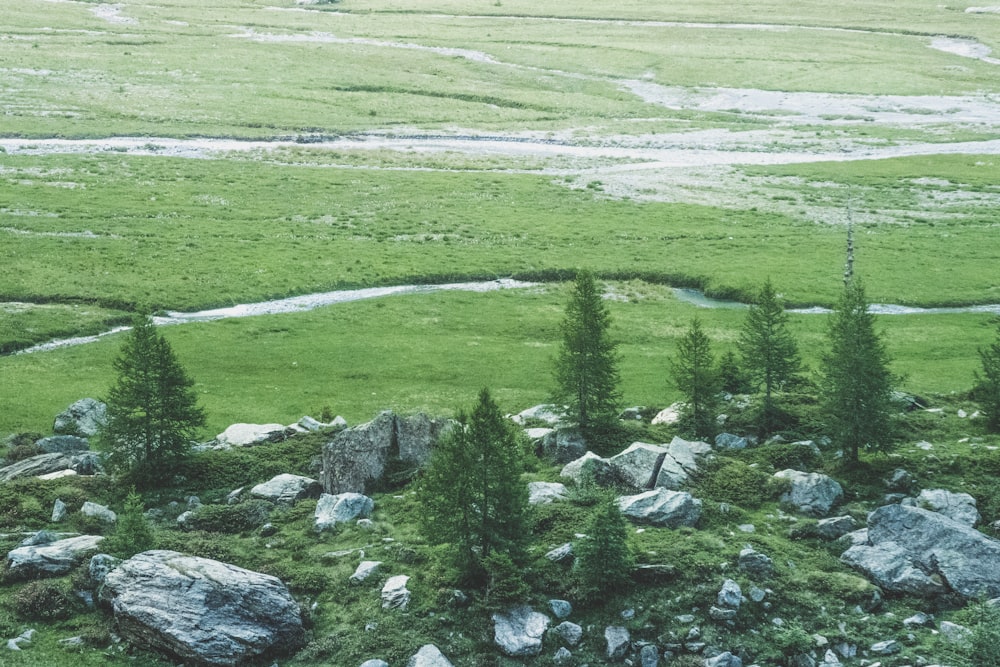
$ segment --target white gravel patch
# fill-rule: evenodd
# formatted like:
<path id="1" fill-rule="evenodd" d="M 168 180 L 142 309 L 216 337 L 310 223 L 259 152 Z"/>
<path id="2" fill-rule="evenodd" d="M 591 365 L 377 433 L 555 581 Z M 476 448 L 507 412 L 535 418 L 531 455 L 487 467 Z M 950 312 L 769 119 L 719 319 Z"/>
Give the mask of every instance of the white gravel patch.
<path id="1" fill-rule="evenodd" d="M 977 59 L 992 64 L 1000 64 L 1000 59 L 990 57 L 991 48 L 983 44 L 976 40 L 946 37 L 935 37 L 930 44 L 931 48 L 956 55 L 967 58 Z"/>
<path id="2" fill-rule="evenodd" d="M 123 5 L 119 4 L 100 4 L 90 8 L 91 13 L 97 17 L 110 23 L 119 24 L 138 24 L 137 19 L 122 15 Z"/>

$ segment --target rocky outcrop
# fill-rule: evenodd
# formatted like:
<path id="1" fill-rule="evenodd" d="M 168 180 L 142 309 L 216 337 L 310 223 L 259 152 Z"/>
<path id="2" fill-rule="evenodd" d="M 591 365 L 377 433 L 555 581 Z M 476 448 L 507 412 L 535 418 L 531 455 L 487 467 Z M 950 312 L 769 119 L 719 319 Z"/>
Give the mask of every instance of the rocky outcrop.
<path id="1" fill-rule="evenodd" d="M 411 598 L 411 592 L 406 588 L 410 577 L 406 575 L 396 575 L 388 579 L 381 590 L 382 609 L 398 609 L 405 610 L 408 605 Z"/>
<path id="2" fill-rule="evenodd" d="M 901 505 L 886 505 L 868 515 L 868 544 L 851 547 L 843 554 L 842 559 L 868 576 L 873 582 L 887 590 L 926 596 L 951 590 L 968 599 L 980 596 L 991 598 L 1000 596 L 1000 541 L 988 537 L 969 526 L 940 514 L 920 508 Z"/>
<path id="3" fill-rule="evenodd" d="M 525 657 L 538 655 L 542 648 L 542 638 L 548 628 L 550 621 L 549 617 L 534 610 L 527 606 L 519 606 L 502 613 L 494 614 L 492 618 L 495 625 L 494 641 L 503 653 L 512 657 Z"/>
<path id="4" fill-rule="evenodd" d="M 33 578 L 43 576 L 57 576 L 65 574 L 82 561 L 87 553 L 97 549 L 104 537 L 86 535 L 58 540 L 53 542 L 19 547 L 9 552 L 6 557 L 8 575 L 15 578 Z"/>
<path id="5" fill-rule="evenodd" d="M 606 644 L 606 658 L 610 661 L 617 661 L 623 659 L 629 651 L 631 647 L 630 633 L 626 628 L 617 626 L 607 626 L 604 633 Z"/>
<path id="6" fill-rule="evenodd" d="M 55 417 L 53 428 L 53 433 L 60 435 L 70 435 L 88 438 L 96 435 L 106 422 L 107 405 L 93 398 L 83 398 L 73 403 L 64 411 Z"/>
<path id="7" fill-rule="evenodd" d="M 830 540 L 836 540 L 857 529 L 857 522 L 848 514 L 843 516 L 824 519 L 817 522 L 816 529 L 816 533 L 819 537 Z"/>
<path id="8" fill-rule="evenodd" d="M 21 478 L 39 476 L 62 471 L 68 469 L 80 474 L 93 474 L 101 470 L 102 466 L 98 454 L 91 452 L 82 453 L 56 453 L 40 454 L 20 461 L 0 469 L 0 483 L 6 482 Z"/>
<path id="9" fill-rule="evenodd" d="M 95 518 L 107 524 L 115 524 L 117 520 L 117 514 L 106 506 L 95 503 L 89 501 L 85 501 L 80 510 L 81 514 L 88 517 Z"/>
<path id="10" fill-rule="evenodd" d="M 73 435 L 57 435 L 40 439 L 35 442 L 35 446 L 43 453 L 76 453 L 90 450 L 89 441 L 85 438 Z"/>
<path id="11" fill-rule="evenodd" d="M 544 423 L 550 426 L 554 426 L 558 425 L 565 411 L 564 407 L 552 404 L 540 404 L 527 409 L 511 417 L 512 421 L 519 425 L 524 425 L 530 422 Z"/>
<path id="12" fill-rule="evenodd" d="M 363 493 L 370 484 L 382 477 L 390 460 L 394 458 L 415 467 L 426 463 L 435 444 L 452 425 L 452 421 L 432 419 L 422 414 L 407 418 L 398 417 L 389 410 L 377 416 L 374 420 L 356 427 L 342 430 L 323 446 L 323 462 L 322 483 L 324 491 L 331 494 L 350 492 Z"/>
<path id="13" fill-rule="evenodd" d="M 637 489 L 651 489 L 655 485 L 659 471 L 668 452 L 666 448 L 658 445 L 639 442 L 635 442 L 618 454 L 609 458 L 608 462 L 618 476 L 620 480 Z"/>
<path id="14" fill-rule="evenodd" d="M 709 444 L 701 441 L 687 441 L 675 436 L 666 447 L 668 453 L 656 475 L 655 487 L 676 490 L 688 481 L 690 475 L 697 471 L 699 462 L 701 458 L 710 454 L 713 450 Z"/>
<path id="15" fill-rule="evenodd" d="M 581 457 L 565 465 L 560 472 L 560 476 L 573 480 L 577 485 L 593 482 L 600 486 L 606 486 L 614 483 L 616 478 L 608 460 L 603 458 L 592 452 L 588 451 Z"/>
<path id="16" fill-rule="evenodd" d="M 843 499 L 843 490 L 839 483 L 827 476 L 820 473 L 807 473 L 789 469 L 774 474 L 775 478 L 789 481 L 791 485 L 790 490 L 781 496 L 781 502 L 790 504 L 802 513 L 810 516 L 821 517 L 826 516 L 835 505 Z"/>
<path id="17" fill-rule="evenodd" d="M 304 644 L 305 636 L 299 607 L 283 583 L 277 578 L 209 559 L 187 556 L 171 551 L 154 550 L 142 553 L 124 562 L 106 575 L 100 599 L 111 607 L 119 633 L 134 644 L 166 653 L 186 661 L 211 665 L 236 665 L 273 652 L 292 652 Z"/>
<path id="18" fill-rule="evenodd" d="M 634 522 L 674 528 L 681 526 L 694 526 L 700 518 L 702 503 L 686 492 L 678 492 L 660 488 L 631 496 L 619 497 L 618 502 L 622 514 Z"/>
<path id="19" fill-rule="evenodd" d="M 406 663 L 406 667 L 453 667 L 453 665 L 441 652 L 434 644 L 428 644 L 421 647 Z"/>
<path id="20" fill-rule="evenodd" d="M 356 493 L 346 493 L 335 495 L 323 493 L 320 497 L 314 515 L 314 526 L 317 531 L 322 531 L 330 528 L 339 522 L 345 522 L 369 516 L 374 509 L 374 501 L 369 497 Z"/>
<path id="21" fill-rule="evenodd" d="M 548 432 L 541 440 L 541 449 L 543 454 L 550 457 L 558 463 L 567 463 L 578 458 L 587 452 L 587 442 L 583 435 L 577 428 L 560 428 Z"/>
<path id="22" fill-rule="evenodd" d="M 250 492 L 251 496 L 271 502 L 279 505 L 290 506 L 301 500 L 309 498 L 319 498 L 322 491 L 322 486 L 317 480 L 302 476 L 287 474 L 279 474 L 268 481 L 253 487 Z"/>
<path id="23" fill-rule="evenodd" d="M 677 402 L 662 410 L 656 414 L 650 422 L 654 425 L 667 425 L 677 423 L 680 419 L 685 404 Z"/>

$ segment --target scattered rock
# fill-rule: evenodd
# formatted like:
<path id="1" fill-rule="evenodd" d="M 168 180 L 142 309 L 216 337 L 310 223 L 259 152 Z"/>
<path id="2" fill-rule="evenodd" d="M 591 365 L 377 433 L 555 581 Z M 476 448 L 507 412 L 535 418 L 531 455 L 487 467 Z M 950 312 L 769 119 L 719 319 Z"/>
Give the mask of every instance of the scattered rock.
<path id="1" fill-rule="evenodd" d="M 618 502 L 621 512 L 628 518 L 636 522 L 675 528 L 681 526 L 694 526 L 700 518 L 702 503 L 686 492 L 670 491 L 662 487 L 636 495 L 620 497 Z"/>
<path id="2" fill-rule="evenodd" d="M 738 565 L 739 569 L 746 572 L 752 576 L 759 578 L 768 578 L 773 574 L 774 568 L 773 562 L 771 558 L 749 547 L 740 551 L 738 558 Z"/>
<path id="3" fill-rule="evenodd" d="M 95 452 L 84 452 L 82 453 L 56 453 L 40 454 L 14 463 L 0 469 L 0 483 L 11 481 L 15 479 L 40 476 L 69 469 L 81 474 L 93 474 L 102 469 L 100 458 Z"/>
<path id="4" fill-rule="evenodd" d="M 225 448 L 249 446 L 265 442 L 275 442 L 283 440 L 289 435 L 290 430 L 285 425 L 273 423 L 263 424 L 238 423 L 230 426 L 222 433 L 216 436 L 216 441 L 220 447 Z"/>
<path id="5" fill-rule="evenodd" d="M 285 586 L 277 578 L 209 559 L 187 556 L 172 551 L 152 550 L 132 557 L 107 574 L 100 598 L 112 607 L 119 634 L 138 646 L 165 652 L 186 661 L 216 665 L 240 664 L 276 651 L 292 652 L 306 643 L 299 607 Z"/>
<path id="6" fill-rule="evenodd" d="M 577 624 L 567 621 L 563 621 L 553 629 L 565 642 L 571 646 L 576 646 L 582 638 L 583 634 L 582 627 Z"/>
<path id="7" fill-rule="evenodd" d="M 827 515 L 833 506 L 843 499 L 843 490 L 839 483 L 827 476 L 819 473 L 806 473 L 790 469 L 773 474 L 775 478 L 789 480 L 791 484 L 791 489 L 780 497 L 782 502 L 790 503 L 799 511 L 806 515 L 821 517 Z"/>
<path id="8" fill-rule="evenodd" d="M 382 609 L 396 609 L 405 610 L 411 598 L 411 593 L 406 587 L 410 577 L 406 575 L 396 575 L 388 579 L 383 587 L 381 594 L 382 604 Z"/>
<path id="9" fill-rule="evenodd" d="M 700 441 L 687 441 L 675 436 L 666 447 L 667 453 L 656 475 L 655 487 L 673 490 L 678 489 L 687 482 L 691 474 L 697 472 L 700 459 L 711 454 L 712 450 L 710 444 Z"/>
<path id="10" fill-rule="evenodd" d="M 435 645 L 428 644 L 421 647 L 407 662 L 406 667 L 453 667 L 452 663 L 447 659 Z"/>
<path id="11" fill-rule="evenodd" d="M 919 612 L 903 620 L 903 624 L 905 628 L 922 627 L 933 627 L 933 617 L 923 612 Z"/>
<path id="12" fill-rule="evenodd" d="M 742 660 L 729 652 L 724 652 L 710 659 L 706 659 L 704 663 L 705 667 L 742 667 Z"/>
<path id="13" fill-rule="evenodd" d="M 322 492 L 322 486 L 317 480 L 307 477 L 289 474 L 279 474 L 268 481 L 253 487 L 250 491 L 251 496 L 281 505 L 290 506 L 301 500 L 309 498 L 318 498 Z"/>
<path id="14" fill-rule="evenodd" d="M 972 631 L 968 628 L 962 625 L 947 621 L 943 621 L 939 624 L 938 629 L 941 635 L 948 643 L 955 644 L 967 644 L 972 638 Z"/>
<path id="15" fill-rule="evenodd" d="M 635 442 L 618 454 L 608 459 L 608 462 L 620 480 L 637 489 L 651 489 L 657 483 L 657 476 L 667 454 L 667 449 L 661 446 L 639 442 Z"/>
<path id="16" fill-rule="evenodd" d="M 512 657 L 537 656 L 542 650 L 542 638 L 550 623 L 550 619 L 546 615 L 536 612 L 528 606 L 519 606 L 502 613 L 497 613 L 492 616 L 495 626 L 494 641 L 503 653 Z"/>
<path id="17" fill-rule="evenodd" d="M 572 658 L 572 653 L 565 647 L 560 647 L 553 656 L 553 662 L 557 665 L 563 665 L 568 663 Z"/>
<path id="18" fill-rule="evenodd" d="M 872 654 L 885 656 L 892 655 L 901 651 L 901 645 L 895 640 L 888 640 L 874 643 L 869 649 Z"/>
<path id="19" fill-rule="evenodd" d="M 567 560 L 573 558 L 574 554 L 572 543 L 566 543 L 551 550 L 545 554 L 545 558 L 553 562 L 562 562 Z"/>
<path id="20" fill-rule="evenodd" d="M 572 479 L 578 486 L 591 482 L 595 483 L 599 486 L 608 486 L 614 483 L 615 475 L 608 461 L 592 452 L 588 451 L 581 457 L 565 465 L 560 472 L 560 476 Z"/>
<path id="21" fill-rule="evenodd" d="M 106 422 L 106 413 L 107 407 L 104 403 L 92 398 L 83 398 L 73 403 L 63 412 L 56 416 L 53 426 L 53 433 L 61 435 L 70 435 L 88 438 L 96 435 Z"/>
<path id="22" fill-rule="evenodd" d="M 639 661 L 640 667 L 658 667 L 660 658 L 658 649 L 654 644 L 646 644 L 639 650 Z"/>
<path id="23" fill-rule="evenodd" d="M 617 626 L 610 626 L 605 629 L 604 634 L 607 646 L 606 651 L 606 658 L 613 661 L 623 659 L 627 654 L 631 648 L 630 635 L 626 628 Z"/>
<path id="24" fill-rule="evenodd" d="M 54 502 L 50 520 L 53 523 L 58 523 L 64 520 L 68 512 L 68 508 L 62 500 L 57 498 Z"/>
<path id="25" fill-rule="evenodd" d="M 379 659 L 370 659 L 361 664 L 359 667 L 390 667 L 388 663 L 383 660 Z"/>
<path id="26" fill-rule="evenodd" d="M 367 579 L 378 570 L 382 563 L 379 561 L 366 561 L 361 562 L 357 567 L 354 573 L 349 578 L 350 583 L 361 583 Z"/>
<path id="27" fill-rule="evenodd" d="M 933 578 L 912 564 L 912 558 L 905 548 L 893 542 L 887 542 L 876 545 L 860 545 L 851 547 L 841 556 L 841 560 L 862 573 L 874 583 L 886 591 L 928 597 L 947 592 L 939 578 Z"/>
<path id="28" fill-rule="evenodd" d="M 651 422 L 654 425 L 666 424 L 667 425 L 677 423 L 680 419 L 685 404 L 677 402 L 666 408 L 655 415 Z"/>
<path id="29" fill-rule="evenodd" d="M 572 612 L 572 607 L 571 603 L 565 600 L 555 599 L 550 599 L 548 603 L 549 608 L 558 620 L 566 619 Z"/>
<path id="30" fill-rule="evenodd" d="M 541 404 L 527 409 L 511 417 L 513 421 L 521 426 L 530 421 L 542 422 L 554 426 L 559 424 L 565 411 L 563 407 L 552 404 Z"/>
<path id="31" fill-rule="evenodd" d="M 890 492 L 899 492 L 906 493 L 911 490 L 915 483 L 913 476 L 907 471 L 901 468 L 897 468 L 891 473 L 889 477 L 884 480 L 885 485 Z"/>
<path id="32" fill-rule="evenodd" d="M 719 433 L 715 439 L 715 448 L 723 450 L 741 450 L 746 448 L 749 444 L 747 438 L 728 433 Z"/>
<path id="33" fill-rule="evenodd" d="M 847 534 L 857 529 L 857 523 L 849 514 L 844 516 L 821 519 L 816 526 L 816 534 L 824 539 L 833 540 L 838 539 Z"/>
<path id="34" fill-rule="evenodd" d="M 529 494 L 529 504 L 535 505 L 540 504 L 547 504 L 559 500 L 566 500 L 568 491 L 565 485 L 560 483 L 540 482 L 531 482 L 528 484 Z"/>
<path id="35" fill-rule="evenodd" d="M 80 512 L 85 516 L 96 518 L 108 524 L 115 524 L 117 520 L 117 514 L 107 507 L 90 501 L 85 501 L 82 506 Z"/>
<path id="36" fill-rule="evenodd" d="M 96 549 L 104 537 L 87 535 L 63 539 L 43 545 L 18 547 L 7 554 L 7 575 L 17 578 L 32 578 L 44 576 L 56 576 L 65 574 L 82 561 L 87 553 Z"/>
<path id="37" fill-rule="evenodd" d="M 106 554 L 97 554 L 91 558 L 88 567 L 88 574 L 90 581 L 94 584 L 95 588 L 103 584 L 107 576 L 111 571 L 122 563 L 122 559 Z"/>
<path id="38" fill-rule="evenodd" d="M 8 650 L 15 651 L 22 651 L 21 644 L 30 644 L 35 633 L 35 629 L 27 629 L 18 636 L 7 641 L 6 646 Z"/>
<path id="39" fill-rule="evenodd" d="M 334 495 L 322 493 L 314 513 L 316 531 L 321 531 L 331 528 L 338 522 L 347 522 L 370 515 L 374 507 L 374 501 L 369 497 L 356 493 L 345 493 Z"/>

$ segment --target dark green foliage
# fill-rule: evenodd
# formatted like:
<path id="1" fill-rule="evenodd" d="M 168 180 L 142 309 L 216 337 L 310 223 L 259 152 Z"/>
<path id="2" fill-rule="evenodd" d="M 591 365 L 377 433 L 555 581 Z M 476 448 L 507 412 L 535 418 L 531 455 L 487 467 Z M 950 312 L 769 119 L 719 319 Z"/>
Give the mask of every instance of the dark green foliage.
<path id="1" fill-rule="evenodd" d="M 740 365 L 736 355 L 732 350 L 728 350 L 720 357 L 718 365 L 718 372 L 720 379 L 722 390 L 730 394 L 742 394 L 747 393 L 750 389 L 750 384 L 747 375 Z"/>
<path id="2" fill-rule="evenodd" d="M 267 522 L 269 513 L 273 506 L 267 501 L 254 499 L 231 505 L 216 504 L 198 506 L 186 520 L 186 524 L 195 530 L 223 533 L 237 534 L 258 528 Z"/>
<path id="3" fill-rule="evenodd" d="M 530 588 L 525 580 L 523 568 L 514 563 L 510 556 L 504 552 L 494 551 L 483 560 L 483 568 L 486 573 L 487 583 L 485 599 L 490 606 L 504 607 L 514 603 L 523 601 L 530 593 Z"/>
<path id="4" fill-rule="evenodd" d="M 761 436 L 773 432 L 779 420 L 773 393 L 780 391 L 793 380 L 800 368 L 800 360 L 796 343 L 786 326 L 788 318 L 781 301 L 777 296 L 769 278 L 761 288 L 755 304 L 751 305 L 743 324 L 739 340 L 739 348 L 742 356 L 743 368 L 753 389 L 764 392 L 764 402 L 758 417 L 758 426 Z"/>
<path id="5" fill-rule="evenodd" d="M 220 534 L 201 531 L 184 532 L 174 531 L 164 531 L 159 535 L 158 544 L 159 548 L 199 557 L 211 559 L 242 566 L 245 559 L 240 558 L 238 551 L 235 547 L 235 542 L 223 538 Z"/>
<path id="6" fill-rule="evenodd" d="M 881 334 L 875 330 L 875 317 L 868 310 L 868 304 L 861 280 L 855 279 L 846 285 L 835 311 L 831 316 L 828 336 L 830 348 L 823 358 L 823 401 L 831 437 L 835 444 L 843 448 L 846 462 L 857 463 L 860 449 L 883 450 L 890 445 L 893 435 L 893 416 L 892 392 L 895 379 L 889 369 L 889 356 Z"/>
<path id="7" fill-rule="evenodd" d="M 123 511 L 118 516 L 114 532 L 103 540 L 101 546 L 102 551 L 120 558 L 126 559 L 138 553 L 152 549 L 156 547 L 156 538 L 152 528 L 145 516 L 142 497 L 133 490 L 127 497 Z"/>
<path id="8" fill-rule="evenodd" d="M 1000 322 L 998 322 L 996 339 L 989 347 L 978 350 L 981 361 L 981 373 L 976 371 L 975 378 L 976 382 L 973 392 L 973 396 L 986 416 L 987 429 L 991 432 L 1000 433 Z"/>
<path id="9" fill-rule="evenodd" d="M 206 491 L 227 492 L 235 488 L 258 483 L 283 473 L 311 475 L 310 462 L 319 452 L 327 437 L 322 434 L 305 434 L 292 437 L 282 442 L 261 444 L 252 448 L 237 448 L 227 451 L 211 451 L 194 453 L 177 467 L 179 474 L 184 477 L 189 488 L 203 495 Z"/>
<path id="10" fill-rule="evenodd" d="M 35 445 L 35 442 L 44 436 L 37 433 L 19 433 L 9 438 L 7 443 L 8 447 L 6 452 L 4 461 L 2 465 L 9 465 L 36 455 L 43 453 L 41 449 Z"/>
<path id="11" fill-rule="evenodd" d="M 61 620 L 70 617 L 74 612 L 78 604 L 65 584 L 58 582 L 43 580 L 29 582 L 18 590 L 13 597 L 13 604 L 15 613 L 26 620 L 43 621 Z"/>
<path id="12" fill-rule="evenodd" d="M 464 578 L 471 583 L 484 584 L 484 563 L 494 551 L 507 554 L 516 564 L 522 562 L 529 531 L 527 486 L 519 479 L 523 470 L 522 451 L 518 438 L 487 390 L 483 389 L 471 414 L 460 413 L 457 425 L 440 441 L 418 486 L 418 497 L 425 510 L 422 516 L 422 529 L 429 542 L 436 544 L 448 543 L 450 554 Z"/>
<path id="13" fill-rule="evenodd" d="M 274 563 L 255 568 L 260 572 L 277 577 L 291 589 L 294 593 L 315 595 L 326 589 L 331 584 L 331 579 L 326 567 L 305 565 L 298 563 Z"/>
<path id="14" fill-rule="evenodd" d="M 567 405 L 567 416 L 585 432 L 610 429 L 616 422 L 620 395 L 618 389 L 619 378 L 616 345 L 610 338 L 609 331 L 611 322 L 609 312 L 603 301 L 592 274 L 581 270 L 577 275 L 561 327 L 562 343 L 555 365 L 556 400 Z"/>
<path id="15" fill-rule="evenodd" d="M 809 446 L 783 443 L 773 443 L 754 447 L 739 453 L 741 459 L 750 463 L 756 463 L 766 466 L 765 471 L 780 471 L 790 468 L 798 470 L 814 470 L 822 465 L 822 457 L 815 449 Z"/>
<path id="16" fill-rule="evenodd" d="M 588 600 L 595 600 L 607 593 L 624 591 L 630 582 L 635 561 L 628 543 L 628 525 L 620 510 L 613 495 L 607 493 L 598 504 L 586 532 L 587 537 L 574 542 L 574 551 L 576 558 L 574 566 L 581 597 Z"/>
<path id="17" fill-rule="evenodd" d="M 100 435 L 100 440 L 109 452 L 108 464 L 114 470 L 127 475 L 140 487 L 150 487 L 160 484 L 174 476 L 177 464 L 188 455 L 191 442 L 197 431 L 205 422 L 204 412 L 197 406 L 197 396 L 193 389 L 194 384 L 178 361 L 166 339 L 158 333 L 151 319 L 145 315 L 136 318 L 113 365 L 118 376 L 107 397 L 107 422 Z"/>
<path id="18" fill-rule="evenodd" d="M 716 417 L 721 383 L 711 351 L 711 343 L 698 318 L 694 318 L 684 336 L 679 340 L 676 353 L 671 361 L 670 368 L 674 384 L 684 397 L 685 405 L 682 415 L 681 428 L 695 437 L 709 438 L 717 432 Z"/>

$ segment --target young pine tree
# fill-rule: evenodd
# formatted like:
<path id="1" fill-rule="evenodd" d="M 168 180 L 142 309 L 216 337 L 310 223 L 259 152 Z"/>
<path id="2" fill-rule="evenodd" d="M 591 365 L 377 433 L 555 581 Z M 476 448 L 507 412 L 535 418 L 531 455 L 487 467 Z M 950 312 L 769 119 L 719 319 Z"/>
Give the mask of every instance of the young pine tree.
<path id="1" fill-rule="evenodd" d="M 696 437 L 712 437 L 717 429 L 716 418 L 721 382 L 711 351 L 711 343 L 698 318 L 694 318 L 684 336 L 679 340 L 676 354 L 669 365 L 674 384 L 684 397 L 685 407 L 682 414 L 681 425 Z"/>
<path id="2" fill-rule="evenodd" d="M 973 391 L 973 395 L 987 419 L 987 429 L 991 432 L 1000 432 L 1000 319 L 998 322 L 996 340 L 987 348 L 979 348 L 979 353 L 982 373 L 976 372 L 975 376 L 976 384 Z"/>
<path id="3" fill-rule="evenodd" d="M 156 540 L 153 530 L 144 514 L 144 507 L 142 498 L 133 488 L 127 497 L 123 510 L 118 516 L 114 532 L 102 541 L 101 548 L 104 552 L 120 558 L 126 559 L 138 553 L 155 548 Z"/>
<path id="4" fill-rule="evenodd" d="M 577 275 L 561 328 L 563 340 L 555 365 L 555 375 L 557 386 L 556 399 L 567 404 L 569 418 L 585 432 L 601 431 L 612 427 L 617 417 L 619 394 L 617 389 L 619 378 L 615 350 L 616 344 L 609 337 L 610 315 L 603 301 L 592 274 L 581 270 Z"/>
<path id="5" fill-rule="evenodd" d="M 823 359 L 824 382 L 822 399 L 833 441 L 843 447 L 846 461 L 853 464 L 858 462 L 860 449 L 886 449 L 891 442 L 893 421 L 892 391 L 895 379 L 889 369 L 889 356 L 880 333 L 875 330 L 875 319 L 868 309 L 869 305 L 861 282 L 855 277 L 846 284 L 835 311 L 831 316 L 828 336 L 830 349 Z"/>
<path id="6" fill-rule="evenodd" d="M 764 390 L 764 401 L 758 420 L 758 427 L 764 436 L 779 427 L 779 412 L 773 393 L 780 391 L 793 379 L 800 369 L 800 360 L 796 343 L 787 327 L 787 316 L 769 278 L 761 288 L 755 304 L 751 305 L 743 324 L 738 344 L 744 367 L 754 391 Z"/>
<path id="7" fill-rule="evenodd" d="M 204 413 L 197 405 L 197 397 L 191 380 L 178 361 L 167 341 L 160 335 L 149 317 L 141 316 L 136 318 L 114 363 L 118 376 L 107 397 L 107 421 L 99 436 L 103 444 L 109 452 L 108 463 L 113 469 L 128 476 L 140 488 L 151 486 L 171 474 L 173 467 L 188 454 L 191 440 L 205 421 Z"/>
<path id="8" fill-rule="evenodd" d="M 613 495 L 604 493 L 598 504 L 586 533 L 587 537 L 578 541 L 574 547 L 576 558 L 574 566 L 582 598 L 592 600 L 610 592 L 623 590 L 629 583 L 635 560 L 627 542 L 628 526 Z"/>
<path id="9" fill-rule="evenodd" d="M 471 414 L 460 413 L 457 425 L 438 443 L 418 486 L 418 495 L 423 508 L 422 529 L 430 543 L 449 545 L 449 552 L 464 581 L 482 586 L 488 573 L 484 564 L 498 562 L 490 556 L 495 552 L 505 554 L 515 563 L 523 563 L 529 531 L 527 486 L 519 479 L 523 469 L 522 449 L 511 426 L 491 397 L 488 389 L 483 389 Z"/>

